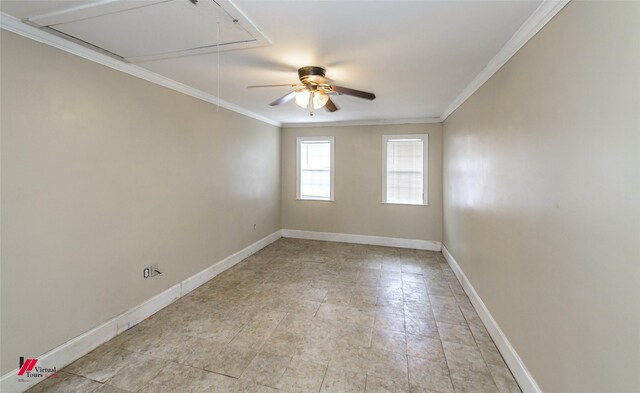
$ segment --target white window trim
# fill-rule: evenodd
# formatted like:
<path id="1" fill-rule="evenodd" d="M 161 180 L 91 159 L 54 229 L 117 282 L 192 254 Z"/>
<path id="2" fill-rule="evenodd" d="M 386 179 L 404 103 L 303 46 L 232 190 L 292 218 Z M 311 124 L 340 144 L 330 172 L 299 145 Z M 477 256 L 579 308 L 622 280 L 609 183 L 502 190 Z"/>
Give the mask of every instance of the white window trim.
<path id="1" fill-rule="evenodd" d="M 321 136 L 319 137 L 297 137 L 296 146 L 296 192 L 296 199 L 302 201 L 314 201 L 333 202 L 335 201 L 334 196 L 334 147 L 335 145 L 333 136 Z M 330 151 L 330 191 L 330 199 L 304 198 L 301 197 L 300 188 L 300 172 L 301 168 L 300 157 L 300 150 L 301 142 L 314 141 L 326 141 L 329 140 L 331 148 Z"/>
<path id="2" fill-rule="evenodd" d="M 428 206 L 428 151 L 428 134 L 406 134 L 402 135 L 382 135 L 382 204 L 399 205 Z M 414 203 L 407 203 L 387 202 L 387 143 L 389 139 L 421 139 L 423 143 L 423 202 L 418 204 Z"/>

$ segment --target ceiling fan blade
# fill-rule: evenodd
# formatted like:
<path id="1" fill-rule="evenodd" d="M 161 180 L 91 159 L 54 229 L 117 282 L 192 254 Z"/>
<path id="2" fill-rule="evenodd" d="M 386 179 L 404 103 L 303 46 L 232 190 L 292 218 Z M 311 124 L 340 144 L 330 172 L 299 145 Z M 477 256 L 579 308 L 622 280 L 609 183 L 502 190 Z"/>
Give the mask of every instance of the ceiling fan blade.
<path id="1" fill-rule="evenodd" d="M 272 87 L 282 87 L 286 86 L 288 87 L 292 87 L 303 86 L 299 84 L 294 84 L 288 83 L 290 84 L 281 84 L 263 85 L 255 85 L 247 86 L 247 88 L 253 88 Z"/>
<path id="2" fill-rule="evenodd" d="M 293 91 L 281 97 L 269 104 L 270 106 L 274 106 L 279 105 L 286 103 L 290 101 L 295 97 L 296 93 L 296 91 Z"/>
<path id="3" fill-rule="evenodd" d="M 376 98 L 375 94 L 344 87 L 341 86 L 331 85 L 332 90 L 341 94 L 353 96 L 360 98 L 371 100 L 375 99 Z"/>
<path id="4" fill-rule="evenodd" d="M 337 107 L 333 101 L 329 98 L 324 107 L 328 112 L 334 112 L 340 109 Z"/>

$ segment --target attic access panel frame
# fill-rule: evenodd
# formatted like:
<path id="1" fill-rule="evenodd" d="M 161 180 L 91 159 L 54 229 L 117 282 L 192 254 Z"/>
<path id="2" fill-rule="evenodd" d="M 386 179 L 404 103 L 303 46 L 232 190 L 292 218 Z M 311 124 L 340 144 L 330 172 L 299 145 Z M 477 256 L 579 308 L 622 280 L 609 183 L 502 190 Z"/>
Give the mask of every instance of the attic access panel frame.
<path id="1" fill-rule="evenodd" d="M 149 61 L 218 52 L 216 22 L 220 22 L 220 40 L 219 51 L 225 51 L 270 46 L 271 42 L 231 0 L 200 0 L 194 5 L 191 0 L 146 0 L 142 1 L 120 0 L 98 0 L 46 14 L 26 18 L 22 21 L 126 62 L 137 63 Z M 158 48 L 158 41 L 146 39 L 156 47 L 156 53 L 128 53 L 119 42 L 108 44 L 109 36 L 90 31 L 92 27 L 91 22 L 99 22 L 103 30 L 119 20 L 129 21 L 137 16 L 156 13 L 155 17 L 144 22 L 155 24 L 156 30 L 169 25 L 165 19 L 173 15 L 162 15 L 160 8 L 150 9 L 158 6 L 175 8 L 180 7 L 188 13 L 198 12 L 197 8 L 199 5 L 202 11 L 211 15 L 198 15 L 199 28 L 214 29 L 201 35 L 194 31 L 194 26 L 170 26 L 175 29 L 184 29 L 188 36 L 183 49 L 174 42 L 172 48 L 165 51 Z M 194 15 L 180 15 L 184 24 Z M 135 30 L 137 26 L 129 24 L 126 28 Z M 194 47 L 193 40 L 200 40 Z M 210 22 L 202 18 L 212 18 Z M 135 43 L 135 36 L 130 39 Z M 124 27 L 116 25 L 112 28 Z"/>

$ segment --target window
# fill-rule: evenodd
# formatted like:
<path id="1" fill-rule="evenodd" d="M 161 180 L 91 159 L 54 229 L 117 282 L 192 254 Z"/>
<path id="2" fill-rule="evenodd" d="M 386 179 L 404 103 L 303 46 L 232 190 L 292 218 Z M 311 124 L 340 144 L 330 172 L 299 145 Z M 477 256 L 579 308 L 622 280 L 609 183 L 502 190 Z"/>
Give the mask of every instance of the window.
<path id="1" fill-rule="evenodd" d="M 333 137 L 299 137 L 297 140 L 297 198 L 307 200 L 320 200 L 333 201 Z"/>
<path id="2" fill-rule="evenodd" d="M 383 203 L 427 205 L 427 173 L 428 151 L 428 135 L 391 135 L 383 136 Z"/>

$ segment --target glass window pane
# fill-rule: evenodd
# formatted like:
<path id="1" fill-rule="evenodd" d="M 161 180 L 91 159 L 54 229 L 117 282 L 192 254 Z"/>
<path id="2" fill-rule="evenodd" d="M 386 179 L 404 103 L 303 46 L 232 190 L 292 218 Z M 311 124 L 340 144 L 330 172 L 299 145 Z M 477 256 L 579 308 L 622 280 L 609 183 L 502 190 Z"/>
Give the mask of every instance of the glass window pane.
<path id="1" fill-rule="evenodd" d="M 325 199 L 329 200 L 331 196 L 331 145 L 330 141 L 302 141 L 300 145 L 300 198 L 307 199 Z"/>
<path id="2" fill-rule="evenodd" d="M 419 204 L 423 203 L 423 181 L 424 177 L 423 140 L 393 140 L 391 139 L 387 141 L 387 168 L 386 194 L 388 203 L 404 203 Z"/>

